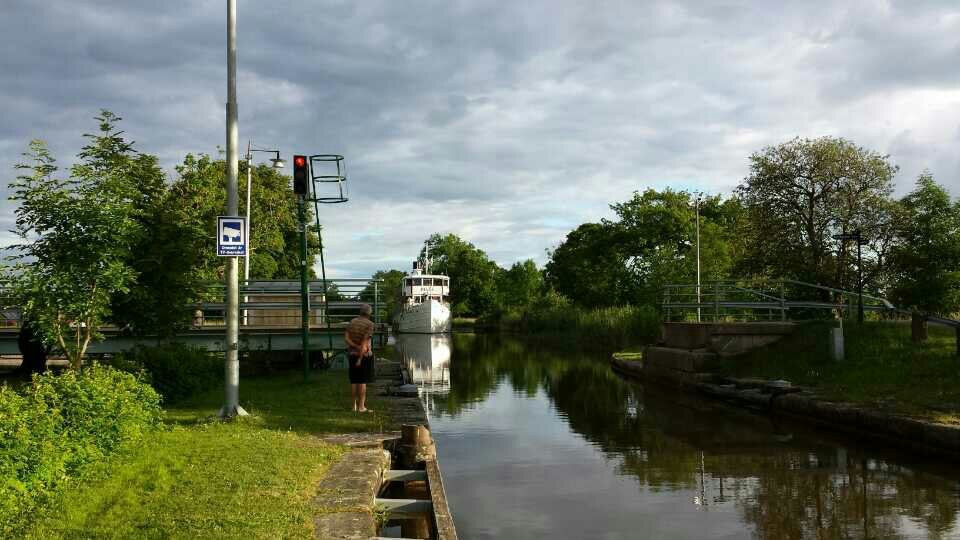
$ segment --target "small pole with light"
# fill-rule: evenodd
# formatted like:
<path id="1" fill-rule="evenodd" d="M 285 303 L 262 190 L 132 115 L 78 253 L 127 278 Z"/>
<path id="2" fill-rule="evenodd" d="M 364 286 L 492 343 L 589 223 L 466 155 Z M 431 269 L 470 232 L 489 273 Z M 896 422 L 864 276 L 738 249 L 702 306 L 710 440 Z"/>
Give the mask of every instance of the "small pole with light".
<path id="1" fill-rule="evenodd" d="M 699 209 L 701 194 L 698 192 L 695 199 L 696 229 L 696 284 L 697 306 L 697 323 L 701 322 L 701 275 L 700 252 L 700 228 Z"/>
<path id="2" fill-rule="evenodd" d="M 858 323 L 861 324 L 864 322 L 863 290 L 862 257 L 862 246 L 864 243 L 862 237 L 861 229 L 857 229 L 850 233 L 844 233 L 833 235 L 833 238 L 842 241 L 855 240 L 857 244 L 857 264 L 858 268 L 857 275 L 858 315 Z"/>
<path id="3" fill-rule="evenodd" d="M 244 288 L 249 287 L 250 273 L 250 253 L 252 249 L 252 245 L 250 232 L 252 219 L 251 212 L 252 172 L 252 152 L 259 152 L 272 153 L 276 157 L 270 158 L 273 168 L 278 169 L 285 167 L 285 161 L 280 158 L 279 150 L 274 150 L 253 148 L 252 141 L 248 140 L 248 144 L 246 156 L 247 166 L 246 207 L 247 226 L 246 237 L 248 244 L 245 256 L 244 273 Z M 244 309 L 243 320 L 245 326 L 247 323 L 247 309 Z M 244 296 L 244 303 L 248 303 L 248 298 Z"/>

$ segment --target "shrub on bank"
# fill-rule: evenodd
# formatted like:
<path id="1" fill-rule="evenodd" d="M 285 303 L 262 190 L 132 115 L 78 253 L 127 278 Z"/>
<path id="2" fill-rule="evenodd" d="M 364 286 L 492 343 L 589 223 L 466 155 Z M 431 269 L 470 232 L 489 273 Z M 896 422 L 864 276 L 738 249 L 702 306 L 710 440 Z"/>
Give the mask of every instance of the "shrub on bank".
<path id="1" fill-rule="evenodd" d="M 159 395 L 139 377 L 105 366 L 95 364 L 81 372 L 68 371 L 58 375 L 51 373 L 34 376 L 32 383 L 18 392 L 5 386 L 0 388 L 0 532 L 9 533 L 17 520 L 58 485 L 78 472 L 83 465 L 106 457 L 125 445 L 139 441 L 145 433 L 159 426 L 163 417 Z"/>
<path id="2" fill-rule="evenodd" d="M 198 392 L 205 391 L 220 383 L 223 376 L 223 364 L 221 358 L 211 355 L 204 349 L 189 346 L 179 343 L 169 343 L 153 347 L 138 347 L 133 350 L 117 355 L 112 362 L 114 366 L 129 372 L 144 372 L 150 385 L 162 395 L 166 403 L 172 403 L 188 397 Z"/>

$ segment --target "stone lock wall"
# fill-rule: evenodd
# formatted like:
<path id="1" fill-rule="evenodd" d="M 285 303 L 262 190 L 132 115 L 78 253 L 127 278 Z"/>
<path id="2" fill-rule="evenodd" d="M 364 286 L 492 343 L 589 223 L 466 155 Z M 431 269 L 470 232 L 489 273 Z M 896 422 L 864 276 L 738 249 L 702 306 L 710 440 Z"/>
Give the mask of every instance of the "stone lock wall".
<path id="1" fill-rule="evenodd" d="M 716 362 L 726 361 L 730 358 L 770 344 L 793 332 L 797 326 L 790 322 L 707 323 L 667 322 L 661 326 L 661 343 L 644 349 L 643 360 L 644 375 L 681 385 L 698 383 L 708 377 L 702 372 L 709 371 Z"/>

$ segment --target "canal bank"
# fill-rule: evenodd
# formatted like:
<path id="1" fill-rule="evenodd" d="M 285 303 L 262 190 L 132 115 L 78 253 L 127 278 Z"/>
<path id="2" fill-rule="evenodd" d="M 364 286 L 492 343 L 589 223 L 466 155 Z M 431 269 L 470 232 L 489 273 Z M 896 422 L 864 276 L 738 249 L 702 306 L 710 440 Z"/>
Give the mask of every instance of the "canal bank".
<path id="1" fill-rule="evenodd" d="M 934 415 L 905 414 L 888 406 L 884 408 L 837 398 L 815 388 L 793 384 L 780 378 L 768 379 L 751 375 L 751 368 L 759 374 L 772 371 L 768 366 L 775 362 L 793 361 L 799 364 L 804 360 L 796 355 L 789 357 L 783 348 L 812 340 L 811 332 L 791 323 L 665 323 L 660 343 L 646 347 L 641 354 L 614 354 L 610 361 L 614 370 L 626 376 L 695 393 L 771 414 L 789 416 L 822 426 L 928 454 L 937 454 L 954 458 L 960 457 L 960 427 L 950 415 L 941 415 L 949 421 L 937 421 Z M 808 369 L 838 366 L 837 361 L 806 365 Z M 890 370 L 889 362 L 877 361 L 872 366 L 875 371 Z M 730 372 L 740 372 L 742 376 L 729 376 Z M 877 395 L 872 398 L 882 401 L 885 396 Z M 912 360 L 922 364 L 922 358 Z M 897 380 L 901 386 L 908 383 Z"/>
<path id="2" fill-rule="evenodd" d="M 377 396 L 378 405 L 389 419 L 378 433 L 343 433 L 319 435 L 324 442 L 344 446 L 348 450 L 339 461 L 332 466 L 316 489 L 314 505 L 318 512 L 314 520 L 314 538 L 333 540 L 390 537 L 447 540 L 457 540 L 456 530 L 448 506 L 426 414 L 415 387 L 410 386 L 410 375 L 399 362 L 378 357 L 376 382 L 369 386 L 368 393 Z"/>

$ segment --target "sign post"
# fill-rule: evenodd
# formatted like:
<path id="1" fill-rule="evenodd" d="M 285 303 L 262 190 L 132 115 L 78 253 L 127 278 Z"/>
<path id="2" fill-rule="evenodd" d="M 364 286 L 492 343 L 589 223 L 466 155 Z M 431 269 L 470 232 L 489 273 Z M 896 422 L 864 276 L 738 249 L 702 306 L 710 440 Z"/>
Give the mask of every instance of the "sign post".
<path id="1" fill-rule="evenodd" d="M 246 411 L 239 405 L 238 320 L 238 275 L 237 266 L 238 258 L 246 255 L 248 248 L 248 233 L 246 217 L 240 216 L 218 216 L 216 233 L 217 239 L 217 256 L 227 257 L 227 308 L 225 314 L 227 330 L 225 348 L 226 359 L 225 378 L 226 400 L 219 417 L 228 419 L 237 416 L 247 416 Z M 237 211 L 235 199 L 231 210 Z"/>

